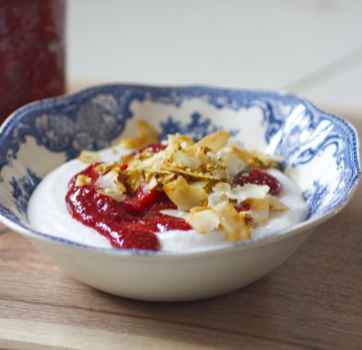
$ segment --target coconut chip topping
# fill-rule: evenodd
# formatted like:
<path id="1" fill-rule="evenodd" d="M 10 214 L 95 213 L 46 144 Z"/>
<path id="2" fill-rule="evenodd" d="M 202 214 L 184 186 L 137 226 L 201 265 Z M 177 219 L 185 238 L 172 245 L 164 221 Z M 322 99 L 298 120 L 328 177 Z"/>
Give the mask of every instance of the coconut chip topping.
<path id="1" fill-rule="evenodd" d="M 160 213 L 186 220 L 192 228 L 201 234 L 218 229 L 224 229 L 230 243 L 251 238 L 250 232 L 253 228 L 265 225 L 268 219 L 269 213 L 273 211 L 285 211 L 290 209 L 269 193 L 269 185 L 247 184 L 241 186 L 233 183 L 233 178 L 247 167 L 266 169 L 273 167 L 278 168 L 278 164 L 284 159 L 258 152 L 246 150 L 241 144 L 234 142 L 227 143 L 230 137 L 229 131 L 219 130 L 196 143 L 191 139 L 183 135 L 177 134 L 168 136 L 165 149 L 155 153 L 146 148 L 141 152 L 136 152 L 121 157 L 118 162 L 101 163 L 94 168 L 100 175 L 97 181 L 98 193 L 110 197 L 119 202 L 125 199 L 126 188 L 118 179 L 121 174 L 126 175 L 128 184 L 134 193 L 143 185 L 147 190 L 164 191 L 170 200 L 177 206 L 180 210 L 164 210 Z M 137 138 L 122 139 L 120 147 L 128 149 L 151 143 L 158 142 L 157 131 L 143 121 L 138 121 L 137 126 Z M 78 158 L 87 163 L 96 161 L 98 157 L 92 152 L 87 151 Z M 82 186 L 89 183 L 89 179 L 79 175 L 74 186 Z M 243 206 L 247 210 L 240 210 Z"/>

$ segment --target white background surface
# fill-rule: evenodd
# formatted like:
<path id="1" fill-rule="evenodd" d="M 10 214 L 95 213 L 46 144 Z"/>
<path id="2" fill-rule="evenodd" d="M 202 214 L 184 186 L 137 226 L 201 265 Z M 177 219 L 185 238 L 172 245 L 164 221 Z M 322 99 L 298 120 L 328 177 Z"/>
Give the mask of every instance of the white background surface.
<path id="1" fill-rule="evenodd" d="M 67 47 L 67 63 L 69 90 L 74 91 L 91 85 L 113 82 L 125 82 L 167 85 L 201 84 L 237 88 L 287 90 L 308 98 L 317 105 L 362 111 L 362 1 L 358 0 L 146 0 L 68 0 Z"/>

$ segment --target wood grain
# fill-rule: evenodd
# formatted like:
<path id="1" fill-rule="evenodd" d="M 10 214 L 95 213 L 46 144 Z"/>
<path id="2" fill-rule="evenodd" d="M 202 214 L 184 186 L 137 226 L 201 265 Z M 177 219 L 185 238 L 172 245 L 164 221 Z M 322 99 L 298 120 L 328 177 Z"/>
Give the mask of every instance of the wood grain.
<path id="1" fill-rule="evenodd" d="M 109 295 L 90 288 L 70 278 L 42 256 L 20 235 L 7 229 L 0 230 L 0 348 L 9 349 L 197 349 L 362 349 L 362 187 L 360 186 L 351 202 L 342 212 L 321 226 L 287 262 L 270 274 L 252 285 L 233 293 L 213 299 L 184 303 L 156 303 L 133 301 Z M 362 120 L 354 123 L 362 135 Z"/>

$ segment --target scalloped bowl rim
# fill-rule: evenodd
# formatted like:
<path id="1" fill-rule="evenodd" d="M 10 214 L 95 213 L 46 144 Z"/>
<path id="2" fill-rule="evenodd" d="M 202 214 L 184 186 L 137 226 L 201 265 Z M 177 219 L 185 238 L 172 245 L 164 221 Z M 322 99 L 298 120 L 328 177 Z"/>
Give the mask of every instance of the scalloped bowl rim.
<path id="1" fill-rule="evenodd" d="M 123 84 L 113 83 L 111 84 L 104 84 L 86 88 L 77 92 L 55 97 L 32 102 L 21 107 L 12 113 L 4 122 L 0 128 L 0 137 L 3 135 L 5 128 L 11 127 L 11 123 L 15 124 L 17 119 L 21 120 L 23 111 L 26 111 L 29 107 L 33 108 L 39 106 L 55 101 L 64 104 L 75 97 L 100 89 L 115 87 L 170 89 L 188 89 L 193 88 L 211 91 L 246 92 L 247 93 L 261 93 L 273 95 L 297 97 L 300 101 L 306 105 L 312 106 L 316 111 L 337 119 L 347 124 L 350 129 L 355 133 L 357 154 L 358 172 L 354 179 L 351 188 L 338 205 L 329 211 L 315 218 L 309 218 L 305 221 L 284 230 L 281 230 L 265 236 L 237 242 L 233 243 L 226 243 L 200 248 L 182 251 L 154 251 L 131 249 L 100 248 L 86 245 L 66 239 L 37 231 L 18 224 L 0 214 L 0 221 L 13 230 L 22 234 L 27 237 L 38 240 L 60 245 L 67 248 L 86 250 L 90 252 L 123 257 L 132 257 L 149 256 L 162 258 L 165 257 L 182 257 L 192 255 L 212 255 L 216 253 L 226 253 L 237 248 L 244 250 L 248 249 L 252 249 L 286 239 L 305 231 L 315 228 L 340 212 L 346 206 L 353 196 L 356 191 L 361 175 L 361 168 L 359 152 L 360 145 L 358 135 L 354 126 L 349 122 L 339 117 L 321 110 L 315 106 L 308 100 L 295 94 L 282 91 L 235 89 L 209 86 L 197 85 L 167 86 L 159 85 Z"/>

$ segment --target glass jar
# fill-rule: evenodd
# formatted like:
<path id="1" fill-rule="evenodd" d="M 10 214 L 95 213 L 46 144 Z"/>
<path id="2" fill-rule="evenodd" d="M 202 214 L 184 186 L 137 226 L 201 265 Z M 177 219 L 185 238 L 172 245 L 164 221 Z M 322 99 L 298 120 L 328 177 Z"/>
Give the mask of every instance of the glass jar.
<path id="1" fill-rule="evenodd" d="M 61 95 L 65 93 L 65 47 L 64 42 L 65 20 L 65 0 L 0 0 L 0 124 L 4 121 L 14 110 L 29 102 L 45 98 Z"/>

